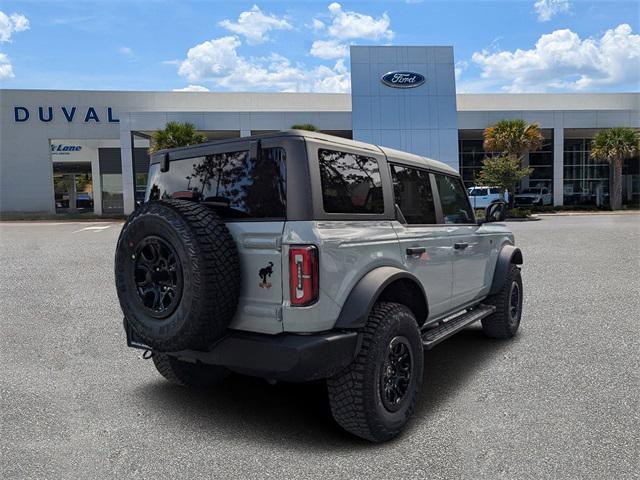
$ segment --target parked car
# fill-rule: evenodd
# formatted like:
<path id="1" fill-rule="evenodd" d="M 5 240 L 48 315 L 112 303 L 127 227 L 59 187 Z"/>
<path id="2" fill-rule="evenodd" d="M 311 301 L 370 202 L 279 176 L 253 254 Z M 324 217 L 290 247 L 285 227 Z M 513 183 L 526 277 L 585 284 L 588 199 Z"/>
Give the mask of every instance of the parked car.
<path id="1" fill-rule="evenodd" d="M 496 187 L 487 187 L 476 186 L 468 188 L 468 193 L 471 204 L 474 209 L 483 209 L 492 203 L 504 200 L 506 202 L 508 202 L 508 192 L 505 192 L 504 199 L 501 198 L 500 189 Z"/>
<path id="2" fill-rule="evenodd" d="M 91 194 L 87 192 L 79 192 L 76 196 L 76 205 L 78 209 L 92 209 L 94 205 L 93 198 Z"/>
<path id="3" fill-rule="evenodd" d="M 484 224 L 504 218 L 504 203 L 490 204 L 481 223 L 476 220 L 459 173 L 445 164 L 416 155 L 323 134 L 296 130 L 261 136 L 219 141 L 153 153 L 151 160 L 146 200 L 124 224 L 116 248 L 115 279 L 128 345 L 145 350 L 144 358 L 151 357 L 159 373 L 172 382 L 193 387 L 210 387 L 220 383 L 232 372 L 285 381 L 326 380 L 331 411 L 338 424 L 353 434 L 375 442 L 390 440 L 401 432 L 417 405 L 423 379 L 424 352 L 477 320 L 488 337 L 511 338 L 518 330 L 522 312 L 523 290 L 519 265 L 524 261 L 511 233 L 502 223 Z"/>
<path id="4" fill-rule="evenodd" d="M 514 201 L 516 205 L 534 205 L 539 206 L 552 204 L 552 195 L 547 188 L 541 187 L 525 188 L 521 192 L 514 194 Z"/>

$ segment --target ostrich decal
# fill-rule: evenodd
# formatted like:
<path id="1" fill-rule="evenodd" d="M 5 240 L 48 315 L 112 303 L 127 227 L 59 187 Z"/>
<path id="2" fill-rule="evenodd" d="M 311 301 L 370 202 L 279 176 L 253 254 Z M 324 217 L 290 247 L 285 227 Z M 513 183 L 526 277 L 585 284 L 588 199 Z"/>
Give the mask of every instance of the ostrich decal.
<path id="1" fill-rule="evenodd" d="M 266 279 L 270 278 L 273 273 L 273 266 L 274 266 L 273 262 L 268 262 L 267 266 L 259 270 L 259 275 L 262 281 L 259 285 L 262 288 L 271 288 L 272 284 Z"/>

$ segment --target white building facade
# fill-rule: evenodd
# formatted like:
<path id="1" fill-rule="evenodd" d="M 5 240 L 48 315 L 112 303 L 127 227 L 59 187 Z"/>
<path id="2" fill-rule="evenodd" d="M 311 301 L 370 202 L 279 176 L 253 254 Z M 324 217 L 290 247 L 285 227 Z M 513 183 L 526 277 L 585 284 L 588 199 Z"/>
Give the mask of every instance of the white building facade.
<path id="1" fill-rule="evenodd" d="M 0 90 L 0 213 L 26 212 L 91 212 L 101 215 L 130 213 L 142 196 L 147 175 L 149 136 L 170 121 L 189 122 L 211 139 L 240 137 L 287 129 L 298 123 L 312 123 L 324 132 L 408 151 L 440 160 L 460 170 L 466 183 L 471 186 L 487 153 L 482 150 L 482 130 L 501 119 L 521 119 L 539 124 L 546 139 L 543 147 L 525 160 L 534 170 L 523 186 L 542 187 L 552 192 L 554 205 L 608 204 L 609 167 L 589 159 L 590 141 L 599 130 L 621 126 L 640 129 L 640 93 L 594 94 L 456 94 L 453 47 L 351 47 L 352 93 L 348 94 L 280 93 L 140 92 L 25 90 Z M 623 204 L 638 206 L 640 195 L 639 160 L 626 161 L 623 171 Z"/>

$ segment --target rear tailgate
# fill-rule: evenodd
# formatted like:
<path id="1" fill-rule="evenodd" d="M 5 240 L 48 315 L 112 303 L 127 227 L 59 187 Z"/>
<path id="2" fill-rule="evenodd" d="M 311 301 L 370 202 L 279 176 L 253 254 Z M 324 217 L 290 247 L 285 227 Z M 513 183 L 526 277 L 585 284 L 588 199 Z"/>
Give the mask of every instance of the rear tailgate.
<path id="1" fill-rule="evenodd" d="M 236 241 L 240 257 L 242 285 L 240 299 L 236 314 L 229 328 L 271 334 L 283 332 L 282 317 L 283 287 L 282 261 L 280 244 L 285 221 L 262 222 L 228 222 L 227 226 Z"/>

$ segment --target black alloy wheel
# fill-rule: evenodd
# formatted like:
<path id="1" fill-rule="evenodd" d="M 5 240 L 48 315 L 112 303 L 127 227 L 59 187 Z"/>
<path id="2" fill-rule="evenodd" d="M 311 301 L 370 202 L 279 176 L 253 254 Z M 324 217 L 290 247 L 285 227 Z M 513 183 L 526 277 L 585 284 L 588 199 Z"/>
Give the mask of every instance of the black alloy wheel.
<path id="1" fill-rule="evenodd" d="M 135 248 L 132 256 L 135 266 L 133 270 L 135 283 L 139 300 L 150 315 L 156 318 L 165 318 L 171 314 L 180 302 L 183 286 L 183 275 L 181 263 L 175 250 L 167 241 L 157 236 L 149 236 L 142 239 Z"/>
<path id="2" fill-rule="evenodd" d="M 411 351 L 411 346 L 407 338 L 402 336 L 396 336 L 391 339 L 388 346 L 385 360 L 382 369 L 380 379 L 380 393 L 382 402 L 384 406 L 388 411 L 393 412 L 397 411 L 402 405 L 410 388 L 413 369 L 413 357 Z"/>
<path id="3" fill-rule="evenodd" d="M 521 302 L 520 295 L 520 287 L 517 281 L 512 281 L 509 298 L 509 318 L 511 325 L 515 326 L 519 320 L 520 316 Z"/>

